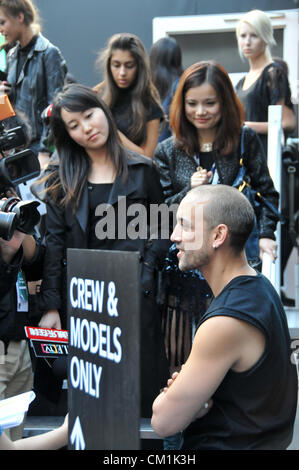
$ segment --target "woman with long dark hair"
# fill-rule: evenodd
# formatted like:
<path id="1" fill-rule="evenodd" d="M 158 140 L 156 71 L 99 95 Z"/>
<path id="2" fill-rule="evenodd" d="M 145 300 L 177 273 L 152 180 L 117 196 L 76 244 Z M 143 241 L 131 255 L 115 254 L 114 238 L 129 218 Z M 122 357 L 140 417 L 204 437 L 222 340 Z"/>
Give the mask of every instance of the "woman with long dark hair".
<path id="1" fill-rule="evenodd" d="M 182 54 L 180 46 L 174 38 L 166 36 L 156 41 L 150 48 L 149 55 L 152 77 L 154 83 L 159 93 L 162 103 L 169 93 L 173 83 L 176 80 L 180 77 L 183 71 L 182 62 Z"/>
<path id="2" fill-rule="evenodd" d="M 82 85 L 73 84 L 68 86 L 55 97 L 51 117 L 51 124 L 55 145 L 59 158 L 59 165 L 48 166 L 48 174 L 45 179 L 47 212 L 46 219 L 46 250 L 42 288 L 41 293 L 46 312 L 41 321 L 40 326 L 58 328 L 65 327 L 66 313 L 65 285 L 66 281 L 66 248 L 83 248 L 139 252 L 142 261 L 141 280 L 141 358 L 142 416 L 150 416 L 152 401 L 155 393 L 167 378 L 167 364 L 161 330 L 160 317 L 155 295 L 155 280 L 160 260 L 164 256 L 168 241 L 164 241 L 158 238 L 151 241 L 142 234 L 150 234 L 150 205 L 163 203 L 163 195 L 158 174 L 150 159 L 127 150 L 121 145 L 115 124 L 109 109 L 94 91 Z M 141 204 L 146 210 L 147 218 L 137 237 L 130 237 L 127 229 L 125 237 L 117 232 L 122 229 L 118 225 L 119 218 L 127 228 L 132 219 L 128 214 L 132 204 Z M 99 204 L 108 204 L 114 208 L 115 236 L 97 237 L 96 226 L 100 219 L 95 212 Z M 119 195 L 126 198 L 127 213 L 123 214 L 123 205 L 119 203 Z"/>
<path id="3" fill-rule="evenodd" d="M 174 135 L 159 144 L 154 155 L 154 161 L 158 164 L 160 171 L 160 178 L 167 204 L 179 203 L 191 188 L 205 184 L 218 184 L 233 185 L 239 172 L 241 156 L 246 168 L 246 173 L 252 187 L 258 191 L 277 207 L 278 196 L 269 173 L 264 152 L 255 131 L 243 126 L 245 116 L 243 107 L 236 95 L 228 75 L 222 66 L 212 61 L 195 63 L 184 71 L 176 91 L 170 110 L 170 122 Z M 169 355 L 173 354 L 171 363 L 174 368 L 181 365 L 187 357 L 192 337 L 192 330 L 198 321 L 198 317 L 205 311 L 207 299 L 211 294 L 200 273 L 192 272 L 182 274 L 178 271 L 175 247 L 172 247 L 169 253 L 166 270 L 168 289 L 165 311 L 165 322 L 169 329 L 167 336 L 169 343 Z M 276 247 L 275 234 L 277 219 L 266 206 L 261 206 L 258 219 L 260 258 L 266 251 L 273 261 L 276 257 Z M 176 329 L 174 349 L 171 332 L 174 324 Z M 244 138 L 244 151 L 241 155 L 241 134 Z"/>
<path id="4" fill-rule="evenodd" d="M 97 62 L 104 68 L 104 81 L 94 87 L 109 107 L 115 120 L 122 143 L 128 148 L 151 158 L 153 154 L 158 141 L 159 128 L 160 122 L 164 115 L 158 92 L 152 81 L 148 55 L 142 42 L 136 35 L 128 33 L 122 33 L 112 36 L 109 40 L 107 46 L 99 55 Z"/>
<path id="5" fill-rule="evenodd" d="M 165 121 L 161 125 L 159 140 L 160 142 L 172 135 L 168 123 L 170 105 L 173 97 L 180 77 L 183 71 L 182 60 L 182 52 L 180 47 L 175 38 L 166 36 L 166 37 L 161 38 L 152 45 L 149 54 L 150 64 L 153 81 L 159 93 L 162 104 L 166 117 Z"/>

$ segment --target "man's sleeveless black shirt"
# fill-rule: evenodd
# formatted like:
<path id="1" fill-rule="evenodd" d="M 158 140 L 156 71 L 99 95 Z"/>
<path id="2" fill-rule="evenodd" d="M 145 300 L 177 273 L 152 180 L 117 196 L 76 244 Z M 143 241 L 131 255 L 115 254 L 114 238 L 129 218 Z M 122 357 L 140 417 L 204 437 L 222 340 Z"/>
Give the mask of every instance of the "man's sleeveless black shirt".
<path id="1" fill-rule="evenodd" d="M 273 286 L 261 273 L 256 276 L 240 276 L 232 280 L 212 302 L 209 308 L 201 320 L 200 324 L 212 317 L 221 315 L 233 317 L 249 323 L 262 331 L 266 339 L 266 346 L 263 354 L 256 364 L 247 371 L 239 373 L 230 370 L 213 396 L 214 405 L 207 415 L 191 423 L 184 432 L 184 440 L 183 449 L 213 449 L 217 450 L 234 449 L 284 449 L 291 443 L 296 412 L 298 387 L 296 366 L 291 361 L 292 350 L 286 316 L 280 299 Z"/>

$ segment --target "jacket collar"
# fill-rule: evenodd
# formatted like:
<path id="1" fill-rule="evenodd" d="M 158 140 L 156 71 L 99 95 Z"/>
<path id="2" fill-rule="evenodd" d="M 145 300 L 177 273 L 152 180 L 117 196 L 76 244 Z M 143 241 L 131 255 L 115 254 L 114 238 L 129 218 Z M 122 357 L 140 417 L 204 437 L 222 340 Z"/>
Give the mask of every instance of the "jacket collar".
<path id="1" fill-rule="evenodd" d="M 49 40 L 44 37 L 40 32 L 37 36 L 37 39 L 34 45 L 30 51 L 28 56 L 32 57 L 34 51 L 41 52 L 47 49 L 47 48 L 49 44 Z M 20 44 L 18 41 L 17 45 L 7 54 L 13 54 L 17 53 L 20 48 Z"/>
<path id="2" fill-rule="evenodd" d="M 37 39 L 34 45 L 29 52 L 26 61 L 20 74 L 19 77 L 16 77 L 17 69 L 17 62 L 15 59 L 12 63 L 11 70 L 12 68 L 12 78 L 13 76 L 16 83 L 17 84 L 19 84 L 24 78 L 24 71 L 25 65 L 33 56 L 35 52 L 42 52 L 47 49 L 49 42 L 49 40 L 44 37 L 40 32 L 37 37 Z M 9 51 L 9 55 L 13 56 L 14 54 L 16 57 L 20 48 L 20 44 L 16 44 L 18 45 L 10 52 Z"/>
<path id="3" fill-rule="evenodd" d="M 34 51 L 41 52 L 47 49 L 47 48 L 49 44 L 49 40 L 44 37 L 41 33 L 39 33 L 37 39 L 37 40 L 33 49 L 32 48 L 32 52 Z"/>

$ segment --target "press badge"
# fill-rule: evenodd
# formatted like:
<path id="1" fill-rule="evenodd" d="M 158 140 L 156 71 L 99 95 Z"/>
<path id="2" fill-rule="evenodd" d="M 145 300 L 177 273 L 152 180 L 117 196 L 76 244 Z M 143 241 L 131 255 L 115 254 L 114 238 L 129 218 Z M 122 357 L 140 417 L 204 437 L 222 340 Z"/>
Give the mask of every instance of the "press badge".
<path id="1" fill-rule="evenodd" d="M 17 311 L 20 312 L 28 312 L 28 293 L 26 280 L 23 272 L 19 271 L 18 273 L 16 286 L 17 294 Z"/>

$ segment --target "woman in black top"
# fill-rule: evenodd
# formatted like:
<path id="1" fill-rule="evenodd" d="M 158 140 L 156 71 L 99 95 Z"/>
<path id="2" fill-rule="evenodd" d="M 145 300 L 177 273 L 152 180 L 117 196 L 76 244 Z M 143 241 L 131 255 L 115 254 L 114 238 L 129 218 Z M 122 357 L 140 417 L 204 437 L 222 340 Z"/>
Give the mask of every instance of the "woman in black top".
<path id="1" fill-rule="evenodd" d="M 46 250 L 41 295 L 46 312 L 40 323 L 41 327 L 58 328 L 65 327 L 66 315 L 66 248 L 87 248 L 139 252 L 141 262 L 141 385 L 142 417 L 151 416 L 151 406 L 155 395 L 168 377 L 168 372 L 158 307 L 156 303 L 155 280 L 159 266 L 169 245 L 168 239 L 163 241 L 150 229 L 150 205 L 163 203 L 163 194 L 158 175 L 151 160 L 127 150 L 120 143 L 116 126 L 108 108 L 96 93 L 90 89 L 81 85 L 74 84 L 68 86 L 55 98 L 51 117 L 51 125 L 56 147 L 59 157 L 59 166 L 49 166 L 47 170 L 49 174 L 46 179 L 46 201 L 47 205 L 46 224 Z M 95 210 L 100 204 L 104 204 L 111 208 L 108 231 L 95 231 L 100 218 Z M 139 222 L 139 231 L 130 236 L 135 218 L 131 214 L 134 208 L 134 215 L 139 204 L 146 212 L 146 218 Z M 112 224 L 115 229 L 110 235 L 109 229 Z M 150 241 L 150 234 L 155 239 Z M 126 212 L 123 204 L 125 198 Z"/>
<path id="2" fill-rule="evenodd" d="M 182 54 L 180 46 L 174 38 L 166 36 L 156 41 L 151 47 L 149 54 L 149 58 L 153 81 L 159 93 L 162 104 L 166 117 L 165 122 L 162 123 L 160 131 L 159 142 L 171 136 L 171 131 L 168 124 L 170 105 L 177 85 L 180 77 L 183 71 L 182 62 Z"/>
<path id="3" fill-rule="evenodd" d="M 99 56 L 98 63 L 103 63 L 104 71 L 104 81 L 94 87 L 109 107 L 115 120 L 122 143 L 128 148 L 151 158 L 158 142 L 159 128 L 160 122 L 164 115 L 158 92 L 152 81 L 148 57 L 143 44 L 137 36 L 127 33 L 120 33 L 111 37 L 106 48 Z"/>
<path id="4" fill-rule="evenodd" d="M 243 103 L 246 113 L 246 117 L 245 124 L 255 130 L 259 135 L 262 141 L 266 153 L 267 151 L 268 115 L 268 105 L 282 105 L 282 125 L 283 129 L 286 134 L 292 132 L 295 128 L 296 122 L 291 99 L 291 94 L 287 75 L 282 67 L 279 63 L 274 61 L 271 55 L 270 47 L 275 44 L 271 22 L 268 16 L 263 12 L 259 10 L 253 10 L 244 15 L 238 25 L 236 30 L 239 50 L 241 57 L 247 59 L 249 63 L 249 71 L 245 77 L 240 80 L 236 86 L 236 91 L 238 96 Z"/>
<path id="5" fill-rule="evenodd" d="M 268 152 L 268 105 L 282 105 L 282 127 L 286 138 L 295 128 L 296 122 L 288 78 L 287 64 L 272 58 L 270 47 L 275 44 L 272 25 L 268 16 L 260 10 L 253 10 L 244 15 L 238 24 L 236 33 L 238 41 L 239 52 L 242 58 L 248 60 L 250 68 L 248 74 L 236 84 L 236 92 L 239 98 L 243 103 L 246 113 L 246 125 L 256 130 L 262 142 L 266 156 Z M 281 226 L 281 279 L 283 283 L 284 270 L 293 247 L 288 228 L 288 222 Z M 286 172 L 282 170 L 281 191 L 281 206 L 287 222 L 289 212 L 285 209 L 288 205 L 288 185 Z"/>
<path id="6" fill-rule="evenodd" d="M 154 161 L 158 164 L 160 171 L 160 178 L 167 204 L 179 204 L 190 189 L 203 184 L 218 184 L 233 185 L 240 169 L 241 147 L 240 143 L 244 119 L 244 108 L 235 93 L 227 72 L 217 63 L 211 61 L 196 63 L 184 71 L 178 86 L 170 110 L 170 122 L 174 135 L 159 144 L 154 155 Z M 169 253 L 166 271 L 169 289 L 166 310 L 166 326 L 172 323 L 172 318 L 176 318 L 176 327 L 181 329 L 175 336 L 180 339 L 175 346 L 186 344 L 182 338 L 190 328 L 194 328 L 200 315 L 206 310 L 206 298 L 210 293 L 206 283 L 198 272 L 179 273 L 174 246 Z M 269 173 L 264 152 L 256 133 L 253 129 L 244 126 L 244 152 L 242 156 L 252 187 L 257 190 L 277 207 L 278 203 L 278 196 Z M 269 209 L 263 205 L 258 215 L 258 221 L 260 257 L 267 251 L 273 261 L 276 257 L 276 243 L 274 234 L 277 221 Z M 176 351 L 174 366 L 181 365 L 190 351 Z"/>

